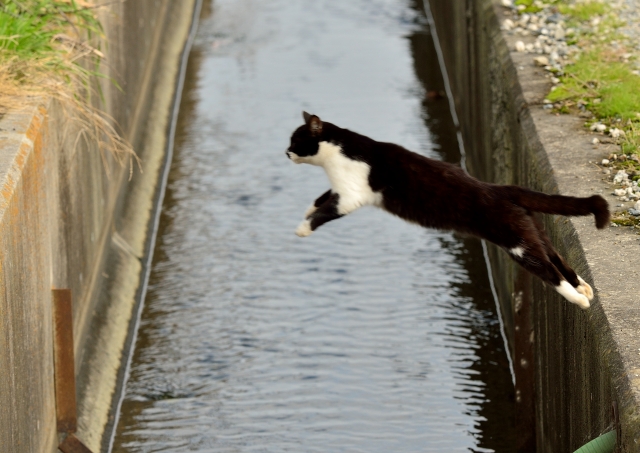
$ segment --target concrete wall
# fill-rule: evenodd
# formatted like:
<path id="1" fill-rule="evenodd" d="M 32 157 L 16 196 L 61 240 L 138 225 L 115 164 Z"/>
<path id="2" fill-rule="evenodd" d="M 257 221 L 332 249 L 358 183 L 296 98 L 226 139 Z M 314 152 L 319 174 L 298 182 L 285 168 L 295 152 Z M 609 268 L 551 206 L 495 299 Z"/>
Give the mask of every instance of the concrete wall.
<path id="1" fill-rule="evenodd" d="M 123 90 L 116 89 L 108 80 L 101 81 L 105 109 L 115 120 L 142 160 L 143 174 L 136 168 L 130 180 L 129 168 L 119 165 L 109 153 L 101 153 L 93 141 L 84 139 L 63 105 L 52 99 L 25 99 L 22 108 L 8 113 L 0 120 L 0 335 L 0 450 L 15 452 L 54 452 L 57 446 L 53 368 L 53 348 L 51 288 L 68 288 L 72 290 L 79 411 L 79 437 L 95 452 L 105 447 L 104 433 L 111 419 L 131 332 L 150 246 L 150 236 L 155 212 L 162 189 L 160 183 L 166 161 L 166 137 L 181 55 L 193 16 L 195 1 L 173 2 L 169 0 L 133 0 L 112 3 L 98 11 L 107 35 L 106 58 L 101 71 L 116 80 Z"/>
<path id="2" fill-rule="evenodd" d="M 565 301 L 554 291 L 520 269 L 497 247 L 489 244 L 488 251 L 515 367 L 518 440 L 518 451 L 571 452 L 605 431 L 619 428 L 619 447 L 626 452 L 640 452 L 640 335 L 640 303 L 638 299 L 637 277 L 628 274 L 628 267 L 637 268 L 640 261 L 629 246 L 637 247 L 637 237 L 633 232 L 619 229 L 596 231 L 592 218 L 566 218 L 545 216 L 544 224 L 553 242 L 578 273 L 596 288 L 596 298 L 588 311 L 583 311 Z M 512 53 L 514 39 L 503 35 L 500 29 L 502 9 L 500 2 L 489 0 L 431 0 L 430 9 L 440 43 L 463 139 L 470 173 L 482 180 L 506 184 L 517 184 L 546 192 L 585 196 L 595 193 L 609 194 L 610 189 L 590 160 L 598 161 L 606 151 L 594 149 L 579 118 L 554 116 L 542 110 L 542 101 L 551 84 L 533 64 L 531 55 Z"/>

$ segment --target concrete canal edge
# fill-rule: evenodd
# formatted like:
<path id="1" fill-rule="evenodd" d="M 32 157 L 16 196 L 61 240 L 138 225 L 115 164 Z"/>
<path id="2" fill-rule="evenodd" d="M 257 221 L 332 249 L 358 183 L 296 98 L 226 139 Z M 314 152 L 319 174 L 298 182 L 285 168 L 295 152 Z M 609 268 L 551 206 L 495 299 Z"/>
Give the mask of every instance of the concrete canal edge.
<path id="1" fill-rule="evenodd" d="M 514 365 L 516 381 L 518 451 L 571 452 L 607 431 L 617 430 L 619 452 L 640 452 L 640 260 L 638 235 L 626 228 L 595 229 L 593 218 L 566 218 L 545 216 L 544 224 L 553 242 L 581 276 L 594 285 L 597 295 L 588 312 L 567 303 L 553 290 L 520 270 L 502 251 L 490 245 L 488 253 Z M 518 184 L 545 192 L 581 196 L 599 193 L 607 198 L 613 210 L 619 202 L 610 194 L 611 190 L 597 166 L 589 163 L 599 161 L 608 150 L 595 149 L 579 117 L 552 115 L 541 108 L 551 83 L 533 63 L 533 56 L 513 51 L 515 39 L 500 32 L 503 10 L 500 0 L 433 0 L 425 8 L 436 31 L 465 150 L 469 172 L 483 180 L 505 184 Z"/>
<path id="2" fill-rule="evenodd" d="M 99 12 L 107 37 L 107 61 L 101 71 L 117 81 L 122 91 L 105 80 L 102 87 L 107 113 L 114 117 L 141 159 L 142 173 L 134 168 L 133 177 L 109 155 L 101 155 L 95 144 L 85 141 L 63 105 L 52 99 L 25 98 L 23 107 L 0 118 L 0 336 L 0 443 L 4 452 L 57 452 L 56 407 L 54 386 L 52 288 L 71 289 L 78 411 L 78 437 L 94 452 L 108 450 L 144 292 L 170 160 L 175 114 L 179 103 L 186 59 L 197 21 L 200 1 L 141 0 L 134 2 L 113 2 Z"/>

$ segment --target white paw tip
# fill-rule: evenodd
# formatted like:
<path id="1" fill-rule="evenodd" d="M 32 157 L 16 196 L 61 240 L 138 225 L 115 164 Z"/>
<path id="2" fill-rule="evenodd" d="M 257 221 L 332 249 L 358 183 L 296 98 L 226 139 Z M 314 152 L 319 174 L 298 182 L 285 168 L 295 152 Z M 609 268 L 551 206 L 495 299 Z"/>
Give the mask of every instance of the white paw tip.
<path id="1" fill-rule="evenodd" d="M 568 282 L 563 280 L 559 285 L 555 287 L 556 291 L 561 295 L 568 301 L 577 305 L 584 310 L 588 309 L 590 306 L 589 299 L 584 295 L 579 292 L 578 289 L 572 286 Z"/>
<path id="2" fill-rule="evenodd" d="M 312 204 L 306 211 L 304 215 L 305 219 L 307 218 L 317 210 L 317 208 Z"/>
<path id="3" fill-rule="evenodd" d="M 305 220 L 299 225 L 295 231 L 295 234 L 300 237 L 305 237 L 309 236 L 312 232 L 309 221 Z"/>
<path id="4" fill-rule="evenodd" d="M 590 308 L 590 304 L 588 299 L 586 296 L 582 295 L 578 298 L 574 298 L 576 299 L 574 303 L 584 310 Z"/>
<path id="5" fill-rule="evenodd" d="M 587 297 L 590 302 L 594 297 L 594 294 L 592 289 L 590 285 L 583 280 L 579 275 L 578 278 L 580 284 L 576 289 L 579 293 Z"/>

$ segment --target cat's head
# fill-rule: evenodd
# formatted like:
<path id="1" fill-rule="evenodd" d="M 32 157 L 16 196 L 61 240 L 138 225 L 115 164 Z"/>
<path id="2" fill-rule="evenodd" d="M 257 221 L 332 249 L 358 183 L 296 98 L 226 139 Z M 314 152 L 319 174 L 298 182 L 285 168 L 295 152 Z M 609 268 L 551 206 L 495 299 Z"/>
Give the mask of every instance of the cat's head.
<path id="1" fill-rule="evenodd" d="M 319 151 L 320 143 L 323 139 L 323 123 L 318 116 L 303 112 L 303 117 L 306 123 L 301 126 L 292 134 L 289 148 L 286 152 L 287 156 L 295 163 L 307 163 L 316 164 L 317 156 Z"/>

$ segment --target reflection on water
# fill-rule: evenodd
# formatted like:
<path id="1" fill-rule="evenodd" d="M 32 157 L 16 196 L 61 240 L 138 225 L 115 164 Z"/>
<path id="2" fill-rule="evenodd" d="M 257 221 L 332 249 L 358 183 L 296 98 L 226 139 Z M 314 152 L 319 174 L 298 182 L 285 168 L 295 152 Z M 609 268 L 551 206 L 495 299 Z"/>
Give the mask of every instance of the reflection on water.
<path id="1" fill-rule="evenodd" d="M 314 2 L 275 0 L 217 0 L 203 17 L 189 67 L 176 146 L 148 294 L 114 448 L 115 452 L 283 452 L 414 452 L 513 451 L 513 389 L 479 243 L 447 233 L 424 230 L 370 208 L 326 225 L 307 239 L 292 234 L 308 204 L 329 186 L 321 169 L 291 164 L 284 154 L 291 131 L 300 124 L 302 108 L 335 123 L 385 141 L 394 141 L 424 154 L 454 162 L 460 158 L 447 102 L 436 95 L 443 87 L 433 46 L 420 6 L 401 0 L 318 0 Z"/>

